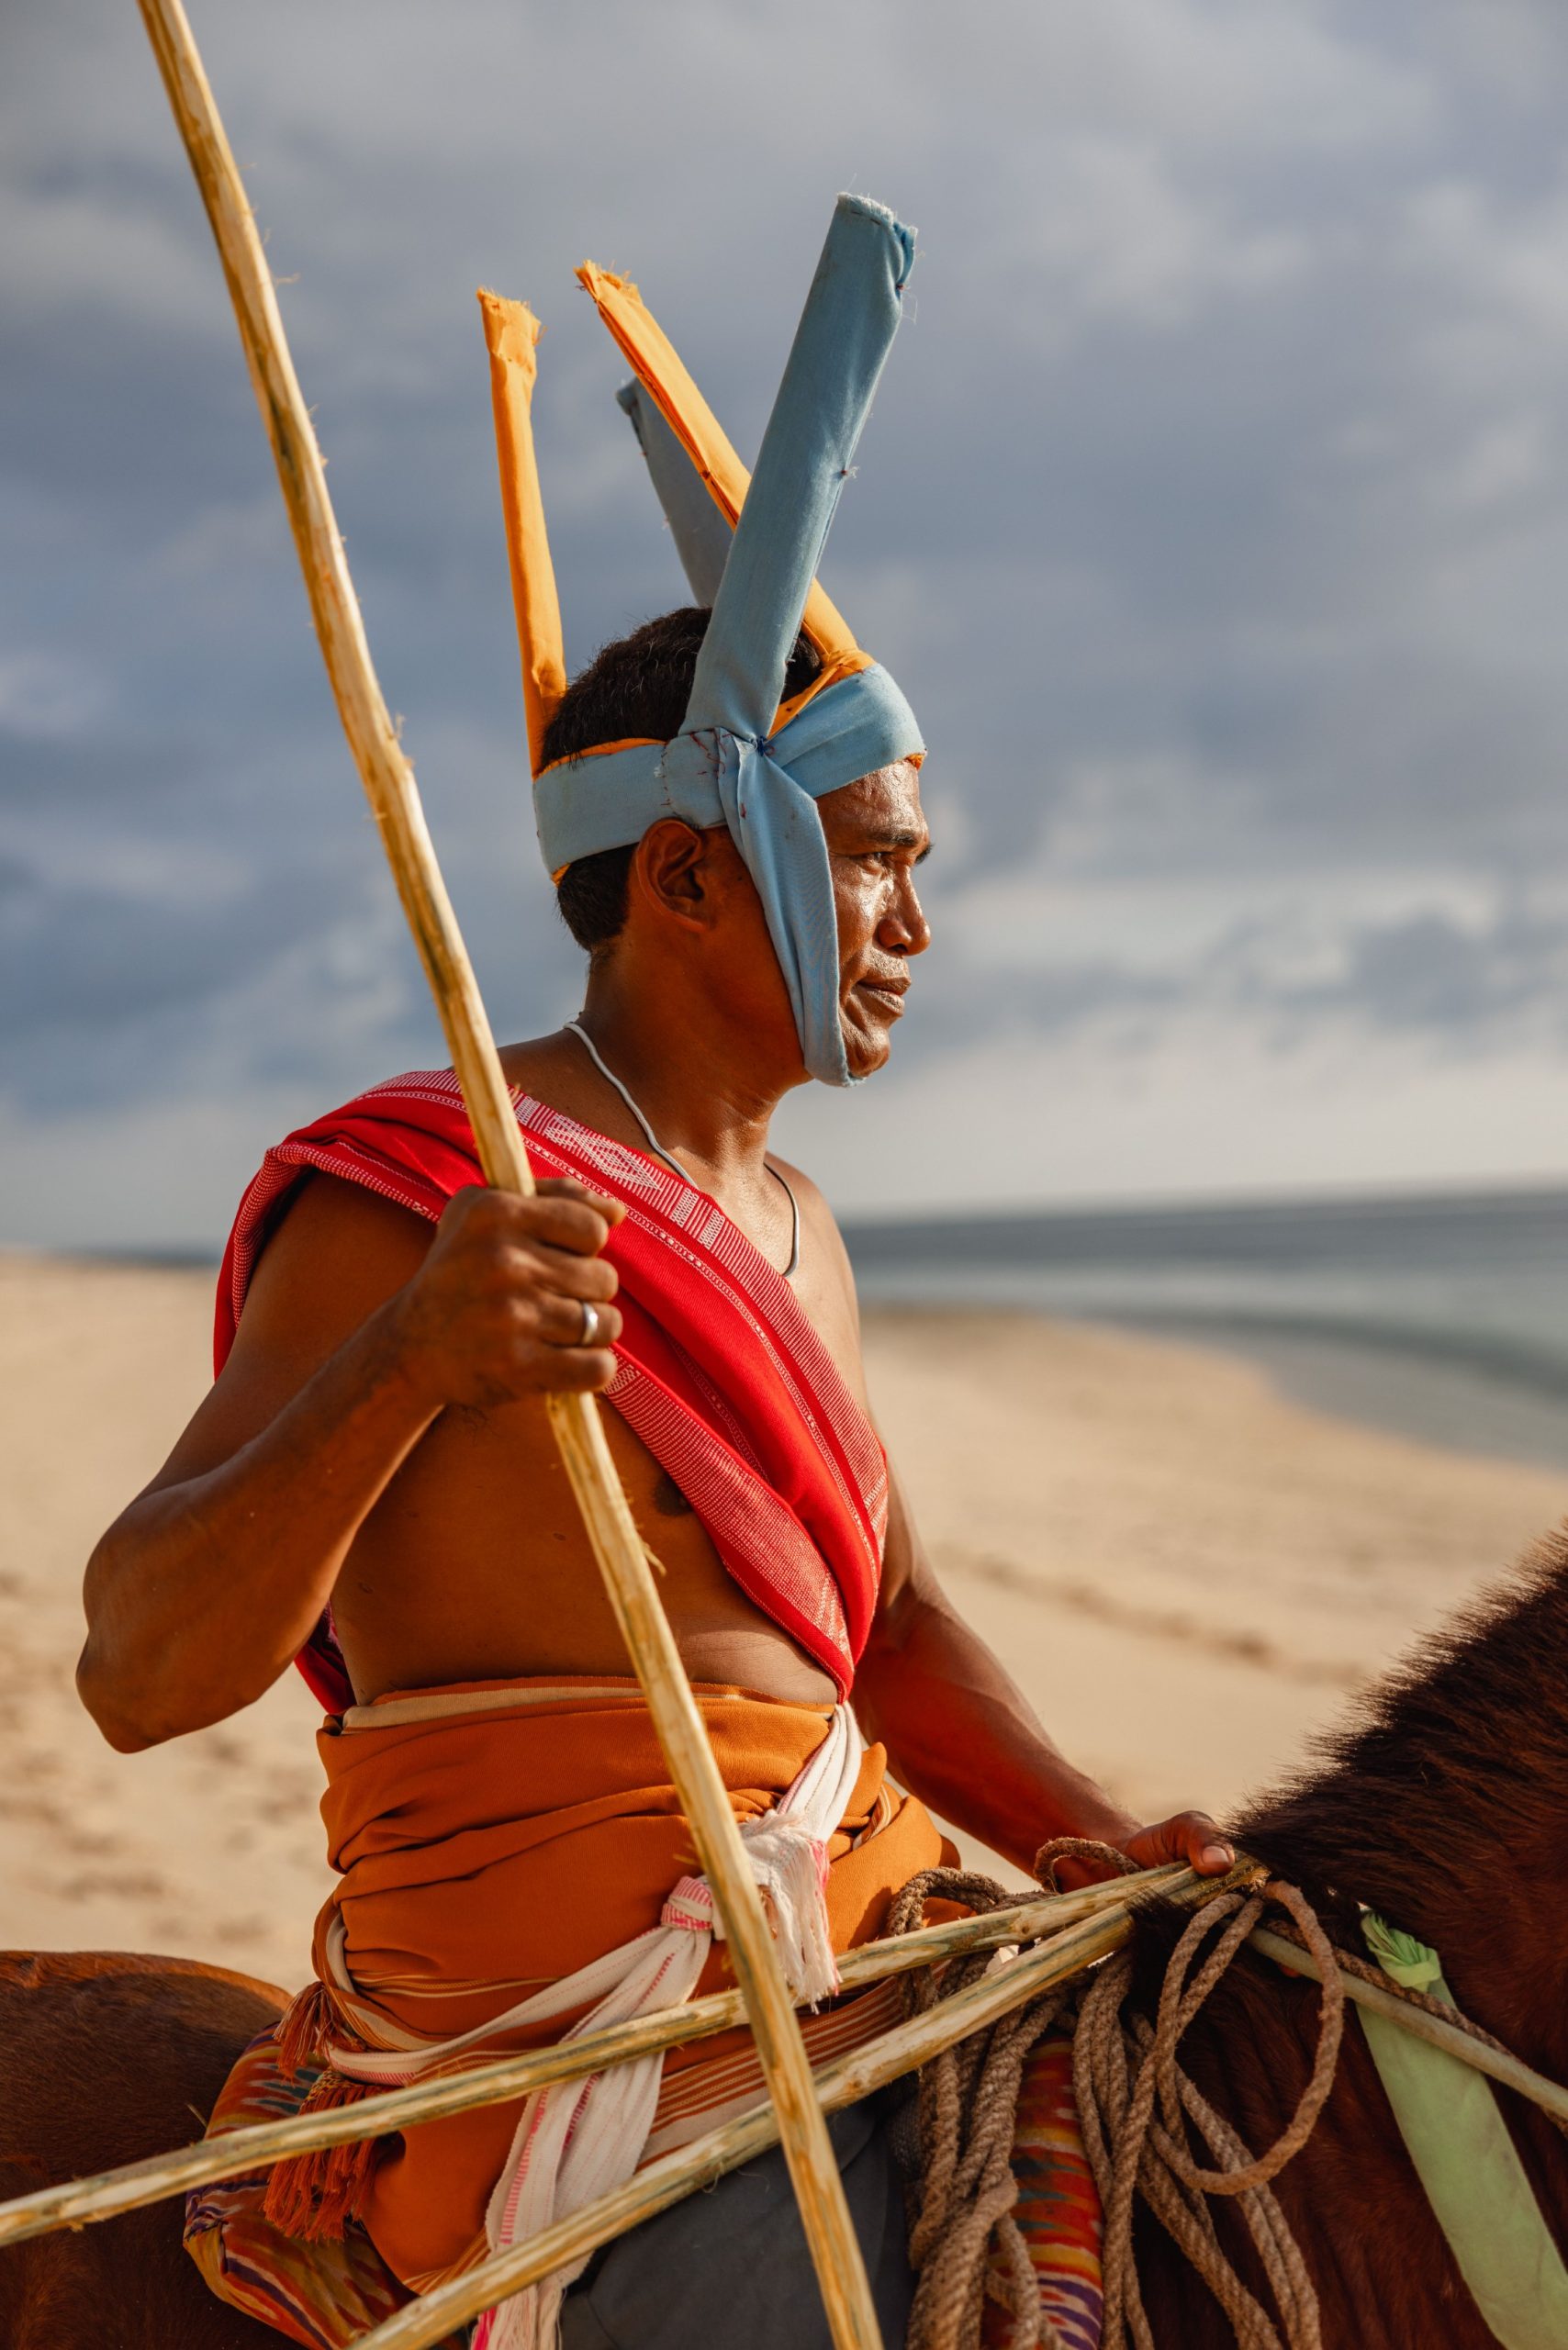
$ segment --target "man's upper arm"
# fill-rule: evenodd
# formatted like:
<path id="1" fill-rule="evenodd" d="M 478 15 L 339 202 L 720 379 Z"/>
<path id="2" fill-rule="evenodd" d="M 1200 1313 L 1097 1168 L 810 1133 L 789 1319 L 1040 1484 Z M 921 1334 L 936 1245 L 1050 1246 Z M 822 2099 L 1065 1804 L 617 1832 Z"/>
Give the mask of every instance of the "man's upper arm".
<path id="1" fill-rule="evenodd" d="M 261 1432 L 369 1317 L 418 1271 L 430 1245 L 433 1229 L 415 1214 L 332 1176 L 308 1178 L 271 1238 L 252 1276 L 233 1348 L 220 1374 L 146 1492 L 152 1493 L 207 1473 L 229 1460 Z"/>

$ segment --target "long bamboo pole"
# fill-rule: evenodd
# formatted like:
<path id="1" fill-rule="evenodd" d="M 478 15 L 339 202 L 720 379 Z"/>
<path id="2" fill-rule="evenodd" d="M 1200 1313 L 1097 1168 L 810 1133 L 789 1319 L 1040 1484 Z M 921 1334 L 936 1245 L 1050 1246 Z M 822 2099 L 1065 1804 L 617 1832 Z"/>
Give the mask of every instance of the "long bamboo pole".
<path id="1" fill-rule="evenodd" d="M 373 2095 L 349 2107 L 256 2124 L 0 2203 L 0 2249 L 66 2227 L 76 2229 L 296 2155 L 525 2096 L 536 2089 L 718 2033 L 745 2020 L 741 1993 L 730 1989 L 542 2049 L 487 2063 L 454 2076 Z M 850 1990 L 963 1954 L 1014 1943 L 1054 1949 L 1064 1930 L 1087 1918 L 1108 1915 L 1154 1895 L 1182 1903 L 1201 1898 L 1234 1880 L 1199 1880 L 1191 1870 L 1169 1864 L 1064 1896 L 1042 1896 L 978 1917 L 961 1919 L 859 1946 L 840 1962 L 844 1988 Z M 1535 2103 L 1568 2125 L 1568 2087 L 1537 2073 L 1510 2053 L 1358 1976 L 1342 1975 L 1346 1996 Z M 1316 1962 L 1298 1945 L 1261 1926 L 1250 1936 L 1254 1947 L 1289 1970 L 1318 1979 Z M 1030 1996 L 1029 1977 L 1013 1975 L 1019 1997 Z"/>
<path id="2" fill-rule="evenodd" d="M 415 781 L 379 688 L 308 409 L 299 388 L 260 238 L 181 0 L 138 0 L 215 237 L 254 388 L 271 442 L 311 609 L 338 708 L 442 1021 L 487 1182 L 528 1196 L 533 1189 L 530 1167 L 481 999 L 425 824 Z M 734 1816 L 591 1397 L 560 1394 L 546 1399 L 554 1435 L 721 1918 L 781 2135 L 834 2340 L 839 2350 L 878 2350 L 879 2337 L 870 2291 L 793 2008 Z"/>
<path id="3" fill-rule="evenodd" d="M 63 2227 L 80 2227 L 227 2177 L 242 2176 L 289 2157 L 525 2096 L 533 2090 L 713 2035 L 745 2021 L 744 2001 L 737 1990 L 726 1990 L 539 2049 L 485 2063 L 459 2074 L 375 2094 L 348 2106 L 243 2127 L 96 2175 L 47 2188 L 0 2204 L 0 2248 Z M 1037 1897 L 981 1917 L 959 1919 L 864 1945 L 843 1955 L 839 1973 L 846 1991 L 976 1951 L 1035 1942 L 1081 1920 L 1157 1892 L 1176 1899 L 1205 1887 L 1190 1871 L 1169 1865 L 1064 1896 Z"/>
<path id="4" fill-rule="evenodd" d="M 1386 1989 L 1339 1968 L 1340 1984 L 1347 1999 L 1397 2024 L 1410 2033 L 1540 2107 L 1564 2124 L 1568 2124 L 1568 2087 L 1533 2070 L 1506 2050 L 1496 2048 L 1401 1998 L 1394 1988 Z M 1316 1961 L 1301 1946 L 1260 1925 L 1248 1937 L 1252 1946 L 1284 1968 L 1318 1982 L 1322 1979 Z"/>
<path id="5" fill-rule="evenodd" d="M 620 2188 L 575 2212 L 528 2244 L 494 2257 L 451 2283 L 428 2293 L 360 2339 L 354 2350 L 428 2350 L 469 2319 L 566 2262 L 580 2257 L 766 2149 L 778 2139 L 777 2121 L 766 2106 L 647 2165 Z M 1111 1907 L 1030 1950 L 967 1989 L 824 2068 L 815 2078 L 824 2111 L 834 2111 L 926 2063 L 943 2049 L 991 2023 L 1030 1998 L 1067 1981 L 1126 1943 L 1134 1929 L 1126 1903 Z M 1568 2091 L 1399 1998 L 1340 1970 L 1345 1995 L 1540 2102 L 1549 2111 L 1568 2118 Z M 1263 1928 L 1250 1937 L 1268 1955 L 1316 1979 L 1318 1967 L 1298 1946 Z"/>

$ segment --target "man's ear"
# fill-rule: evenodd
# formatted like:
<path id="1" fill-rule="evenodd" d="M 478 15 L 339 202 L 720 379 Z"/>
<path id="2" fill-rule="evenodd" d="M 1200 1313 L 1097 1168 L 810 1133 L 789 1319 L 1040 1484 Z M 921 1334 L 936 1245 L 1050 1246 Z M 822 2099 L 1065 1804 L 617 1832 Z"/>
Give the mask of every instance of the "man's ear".
<path id="1" fill-rule="evenodd" d="M 710 928 L 716 912 L 709 834 L 672 817 L 654 824 L 639 842 L 633 856 L 631 878 L 633 889 L 666 917 L 696 929 Z"/>

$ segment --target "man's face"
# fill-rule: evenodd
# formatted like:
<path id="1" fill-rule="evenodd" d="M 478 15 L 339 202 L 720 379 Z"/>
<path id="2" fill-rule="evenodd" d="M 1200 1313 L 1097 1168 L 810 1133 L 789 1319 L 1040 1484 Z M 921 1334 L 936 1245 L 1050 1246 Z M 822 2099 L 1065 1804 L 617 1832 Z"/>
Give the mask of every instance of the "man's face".
<path id="1" fill-rule="evenodd" d="M 838 936 L 841 1020 L 849 1070 L 859 1078 L 879 1069 L 890 1057 L 891 1027 L 902 1013 L 911 958 L 925 950 L 931 934 L 916 891 L 915 868 L 929 852 L 930 837 L 921 807 L 917 767 L 906 760 L 866 776 L 818 800 L 833 878 Z"/>

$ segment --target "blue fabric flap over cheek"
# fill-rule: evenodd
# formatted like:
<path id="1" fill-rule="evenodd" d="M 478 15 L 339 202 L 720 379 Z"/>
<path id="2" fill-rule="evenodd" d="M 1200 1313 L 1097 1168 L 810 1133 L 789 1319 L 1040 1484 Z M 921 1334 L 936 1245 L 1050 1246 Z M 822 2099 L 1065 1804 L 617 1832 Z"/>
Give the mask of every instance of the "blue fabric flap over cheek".
<path id="1" fill-rule="evenodd" d="M 715 784 L 724 822 L 753 878 L 788 993 L 806 1068 L 812 1077 L 835 1087 L 851 1084 L 839 1013 L 840 972 L 835 905 L 830 860 L 816 800 L 769 755 L 771 746 L 718 727 L 679 736 L 667 746 L 663 769 L 672 801 L 694 796 L 690 785 L 700 780 Z"/>

